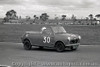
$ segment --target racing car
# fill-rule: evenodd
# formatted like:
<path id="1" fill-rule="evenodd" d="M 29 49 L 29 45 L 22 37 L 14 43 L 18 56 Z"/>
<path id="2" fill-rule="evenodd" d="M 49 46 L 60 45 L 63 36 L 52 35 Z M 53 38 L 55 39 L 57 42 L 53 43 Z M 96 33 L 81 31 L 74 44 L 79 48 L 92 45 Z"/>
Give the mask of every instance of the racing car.
<path id="1" fill-rule="evenodd" d="M 62 52 L 66 49 L 64 48 L 70 48 L 71 50 L 75 50 L 79 47 L 80 43 L 81 37 L 80 35 L 67 33 L 63 26 L 43 26 L 45 27 L 41 27 L 40 30 L 41 31 L 26 31 L 25 33 L 21 38 L 23 45 L 24 49 L 29 50 L 31 50 L 32 46 L 38 46 L 40 48 L 48 47 L 56 49 L 56 51 L 61 52 Z"/>

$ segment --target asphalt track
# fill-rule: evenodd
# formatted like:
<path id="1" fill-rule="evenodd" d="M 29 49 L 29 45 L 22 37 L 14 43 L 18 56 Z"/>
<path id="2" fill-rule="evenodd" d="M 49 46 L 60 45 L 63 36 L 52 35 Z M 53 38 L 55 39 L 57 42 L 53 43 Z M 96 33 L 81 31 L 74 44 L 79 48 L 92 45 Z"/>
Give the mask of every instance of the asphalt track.
<path id="1" fill-rule="evenodd" d="M 63 52 L 61 53 L 57 52 L 53 49 L 49 48 L 50 49 L 44 48 L 46 49 L 38 49 L 37 47 L 33 47 L 33 49 L 28 51 L 23 49 L 23 44 L 21 43 L 17 43 L 5 42 L 1 42 L 0 45 L 0 65 L 9 65 L 15 67 L 100 67 L 100 45 L 94 45 L 96 46 L 92 45 L 87 46 L 85 45 L 79 45 L 81 46 L 77 49 L 79 50 L 73 51 L 67 49 Z"/>

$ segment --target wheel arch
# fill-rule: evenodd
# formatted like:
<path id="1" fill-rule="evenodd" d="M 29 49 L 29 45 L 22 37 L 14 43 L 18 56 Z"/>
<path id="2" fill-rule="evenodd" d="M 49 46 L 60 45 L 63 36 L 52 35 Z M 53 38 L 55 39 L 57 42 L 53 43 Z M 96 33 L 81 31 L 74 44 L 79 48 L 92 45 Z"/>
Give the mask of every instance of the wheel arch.
<path id="1" fill-rule="evenodd" d="M 23 44 L 25 40 L 27 40 L 32 44 L 30 40 L 31 39 L 26 38 L 24 39 L 23 40 Z"/>
<path id="2" fill-rule="evenodd" d="M 54 47 L 55 47 L 58 42 L 64 43 L 62 44 L 65 46 L 64 42 L 59 40 L 57 42 L 56 40 Z"/>

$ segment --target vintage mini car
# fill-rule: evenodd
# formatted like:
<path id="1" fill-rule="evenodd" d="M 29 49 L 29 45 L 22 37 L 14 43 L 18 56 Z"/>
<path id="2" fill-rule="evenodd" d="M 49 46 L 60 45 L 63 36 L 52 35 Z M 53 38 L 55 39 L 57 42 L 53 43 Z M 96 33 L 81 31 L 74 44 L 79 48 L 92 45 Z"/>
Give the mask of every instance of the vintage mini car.
<path id="1" fill-rule="evenodd" d="M 41 31 L 36 32 L 38 31 L 26 31 L 26 32 L 21 38 L 22 42 L 24 45 L 24 49 L 29 50 L 33 47 L 31 46 L 38 46 L 40 48 L 46 47 L 50 47 L 54 48 L 59 52 L 61 52 L 65 50 L 65 48 L 70 48 L 72 50 L 76 50 L 80 44 L 81 36 L 73 34 L 71 34 L 67 33 L 63 26 L 46 26 L 48 27 L 45 26 L 41 28 Z"/>

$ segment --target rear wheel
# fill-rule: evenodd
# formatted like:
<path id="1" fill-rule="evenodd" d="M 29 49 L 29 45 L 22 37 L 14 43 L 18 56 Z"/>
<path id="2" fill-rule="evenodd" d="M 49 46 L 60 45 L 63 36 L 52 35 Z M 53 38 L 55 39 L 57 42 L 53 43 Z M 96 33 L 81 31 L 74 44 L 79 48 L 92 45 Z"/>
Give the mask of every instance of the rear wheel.
<path id="1" fill-rule="evenodd" d="M 24 40 L 23 44 L 24 42 L 24 49 L 27 50 L 31 50 L 32 46 L 29 40 Z"/>
<path id="2" fill-rule="evenodd" d="M 65 47 L 63 43 L 61 42 L 57 42 L 55 46 L 56 50 L 59 52 L 61 52 L 65 50 Z"/>

